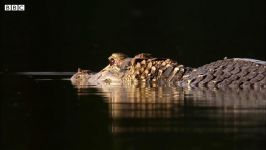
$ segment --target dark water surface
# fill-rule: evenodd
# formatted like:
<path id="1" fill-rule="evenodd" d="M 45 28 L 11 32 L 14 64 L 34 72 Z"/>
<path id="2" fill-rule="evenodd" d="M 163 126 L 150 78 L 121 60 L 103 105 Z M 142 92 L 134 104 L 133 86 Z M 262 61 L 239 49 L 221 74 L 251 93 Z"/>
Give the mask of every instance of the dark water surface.
<path id="1" fill-rule="evenodd" d="M 195 89 L 182 89 L 175 87 L 159 87 L 153 86 L 149 87 L 141 85 L 133 87 L 134 86 L 108 86 L 100 87 L 90 86 L 80 89 L 72 85 L 70 81 L 61 76 L 54 77 L 46 76 L 48 77 L 25 74 L 23 75 L 3 75 L 1 87 L 2 96 L 1 115 L 3 149 L 8 150 L 71 149 L 75 150 L 118 149 L 124 150 L 155 149 L 163 149 L 167 150 L 176 149 L 197 150 L 201 149 L 220 150 L 237 150 L 250 149 L 254 150 L 266 148 L 266 94 L 265 90 L 249 90 L 225 89 L 221 90 Z"/>

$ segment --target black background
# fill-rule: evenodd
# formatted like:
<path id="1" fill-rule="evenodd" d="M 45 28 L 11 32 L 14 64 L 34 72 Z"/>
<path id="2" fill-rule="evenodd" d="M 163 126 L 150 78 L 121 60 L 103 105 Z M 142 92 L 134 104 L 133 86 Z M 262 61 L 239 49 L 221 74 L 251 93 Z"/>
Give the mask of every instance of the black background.
<path id="1" fill-rule="evenodd" d="M 1 50 L 2 70 L 10 72 L 17 71 L 74 71 L 79 67 L 98 70 L 107 64 L 107 57 L 113 52 L 124 52 L 131 56 L 141 52 L 148 52 L 158 57 L 169 57 L 188 66 L 199 66 L 209 62 L 226 57 L 247 57 L 265 60 L 265 4 L 264 0 L 250 0 L 216 1 L 208 0 L 202 1 L 198 0 L 176 1 L 172 0 L 158 1 L 119 0 L 115 1 L 105 0 L 91 0 L 83 1 L 79 0 L 71 1 L 67 0 L 61 2 L 49 0 L 29 1 L 6 1 L 2 2 L 1 41 Z M 26 12 L 4 12 L 4 4 L 25 4 Z"/>

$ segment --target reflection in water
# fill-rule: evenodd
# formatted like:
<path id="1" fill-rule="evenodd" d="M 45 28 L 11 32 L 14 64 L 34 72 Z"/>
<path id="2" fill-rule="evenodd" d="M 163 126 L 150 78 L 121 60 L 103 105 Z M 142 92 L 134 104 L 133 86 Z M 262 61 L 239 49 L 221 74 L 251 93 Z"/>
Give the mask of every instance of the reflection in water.
<path id="1" fill-rule="evenodd" d="M 234 133 L 240 131 L 245 134 L 250 132 L 262 134 L 265 136 L 266 112 L 266 94 L 265 90 L 249 90 L 221 89 L 217 90 L 213 89 L 184 89 L 176 87 L 172 87 L 166 86 L 162 87 L 132 86 L 104 86 L 98 88 L 97 94 L 106 98 L 106 102 L 109 104 L 109 114 L 112 119 L 111 129 L 113 134 L 120 133 L 131 133 L 142 132 L 146 133 L 161 132 L 170 132 L 181 133 L 194 132 L 198 133 L 203 132 L 212 132 L 210 133 L 224 132 Z M 78 94 L 81 96 L 93 94 L 88 92 L 88 87 L 78 88 Z"/>
<path id="2" fill-rule="evenodd" d="M 128 86 L 105 86 L 101 87 L 89 86 L 79 87 L 74 90 L 70 81 L 42 76 L 25 78 L 25 76 L 5 76 L 2 85 L 2 93 L 1 122 L 3 142 L 1 150 L 9 149 L 13 150 L 20 149 L 50 149 L 116 149 L 138 149 L 151 150 L 172 149 L 194 149 L 220 150 L 237 149 L 241 150 L 260 149 L 265 150 L 266 128 L 266 92 L 261 90 L 256 91 L 234 90 L 187 89 L 165 86 L 166 87 Z"/>

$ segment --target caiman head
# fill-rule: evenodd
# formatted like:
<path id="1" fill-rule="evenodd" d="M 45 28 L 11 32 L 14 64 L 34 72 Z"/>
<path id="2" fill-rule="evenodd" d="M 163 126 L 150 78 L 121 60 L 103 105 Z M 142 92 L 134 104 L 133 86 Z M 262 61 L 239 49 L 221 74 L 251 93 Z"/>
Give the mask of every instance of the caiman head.
<path id="1" fill-rule="evenodd" d="M 76 85 L 86 85 L 93 84 L 91 85 L 100 84 L 121 84 L 122 80 L 122 78 L 126 73 L 127 72 L 129 67 L 130 67 L 132 58 L 129 58 L 126 54 L 120 53 L 113 53 L 108 59 L 109 63 L 106 67 L 99 72 L 97 73 L 90 73 L 79 69 L 77 73 L 72 76 L 71 79 L 72 83 Z"/>

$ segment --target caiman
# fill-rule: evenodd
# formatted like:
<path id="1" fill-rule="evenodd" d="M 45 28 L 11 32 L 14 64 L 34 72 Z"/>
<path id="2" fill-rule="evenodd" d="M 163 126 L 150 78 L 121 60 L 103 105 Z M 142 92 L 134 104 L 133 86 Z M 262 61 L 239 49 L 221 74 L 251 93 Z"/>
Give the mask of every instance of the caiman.
<path id="1" fill-rule="evenodd" d="M 91 72 L 92 71 L 78 69 L 78 72 L 71 77 L 71 80 L 74 85 L 104 85 L 109 84 L 113 85 L 120 84 L 127 84 L 127 85 L 143 83 L 148 84 L 154 84 L 161 85 L 168 84 L 181 87 L 196 87 L 219 88 L 229 87 L 234 88 L 266 88 L 266 61 L 244 58 L 225 58 L 202 66 L 197 68 L 186 67 L 176 61 L 166 58 L 157 58 L 147 53 L 141 53 L 132 58 L 128 57 L 126 54 L 120 53 L 114 53 L 108 58 L 109 64 L 99 72 L 95 73 Z"/>

